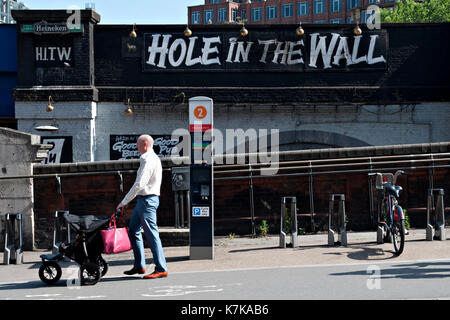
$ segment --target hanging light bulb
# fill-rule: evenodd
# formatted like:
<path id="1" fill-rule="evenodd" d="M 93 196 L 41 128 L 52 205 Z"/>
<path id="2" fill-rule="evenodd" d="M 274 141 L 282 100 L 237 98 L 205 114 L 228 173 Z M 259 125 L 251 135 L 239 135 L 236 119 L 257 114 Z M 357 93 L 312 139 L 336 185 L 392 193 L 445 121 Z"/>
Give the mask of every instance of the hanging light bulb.
<path id="1" fill-rule="evenodd" d="M 192 32 L 189 28 L 187 24 L 185 31 L 184 29 L 184 36 L 189 37 L 192 35 Z"/>
<path id="2" fill-rule="evenodd" d="M 51 103 L 52 103 L 53 99 L 52 100 L 51 94 L 48 99 L 48 104 L 46 108 L 46 111 L 49 112 L 53 111 L 54 109 L 54 108 Z"/>
<path id="3" fill-rule="evenodd" d="M 135 38 L 137 37 L 136 28 L 136 24 L 133 24 L 133 29 L 130 33 L 129 35 L 131 38 Z"/>
<path id="4" fill-rule="evenodd" d="M 299 26 L 296 30 L 296 34 L 299 36 L 305 35 L 304 34 L 304 30 L 301 25 L 301 22 Z"/>
<path id="5" fill-rule="evenodd" d="M 128 99 L 127 104 L 127 108 L 124 112 L 126 116 L 127 115 L 128 116 L 133 114 L 133 112 L 130 106 L 130 99 Z"/>
<path id="6" fill-rule="evenodd" d="M 357 24 L 353 31 L 356 36 L 357 34 L 357 36 L 362 34 L 362 31 L 358 24 Z"/>
<path id="7" fill-rule="evenodd" d="M 241 31 L 240 29 L 240 34 L 243 38 L 244 37 L 248 35 L 248 30 L 244 27 L 246 26 L 242 26 Z"/>

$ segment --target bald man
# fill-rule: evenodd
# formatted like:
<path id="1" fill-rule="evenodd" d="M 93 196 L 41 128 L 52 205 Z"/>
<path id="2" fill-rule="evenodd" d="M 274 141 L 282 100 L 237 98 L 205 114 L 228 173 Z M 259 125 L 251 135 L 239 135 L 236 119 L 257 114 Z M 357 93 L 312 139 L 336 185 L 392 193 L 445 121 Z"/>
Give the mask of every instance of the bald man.
<path id="1" fill-rule="evenodd" d="M 160 188 L 162 179 L 162 167 L 160 159 L 153 150 L 153 138 L 148 135 L 141 135 L 137 141 L 137 147 L 138 151 L 141 155 L 140 160 L 140 164 L 135 182 L 125 197 L 117 207 L 118 210 L 125 206 L 136 197 L 137 201 L 129 224 L 129 228 L 128 232 L 132 246 L 135 259 L 133 269 L 123 272 L 128 275 L 141 274 L 145 274 L 146 262 L 145 260 L 144 247 L 141 230 L 143 227 L 145 236 L 150 247 L 155 265 L 155 269 L 153 273 L 144 276 L 144 279 L 153 279 L 163 277 L 167 277 L 168 273 L 164 254 L 158 230 L 156 213 L 159 203 Z"/>

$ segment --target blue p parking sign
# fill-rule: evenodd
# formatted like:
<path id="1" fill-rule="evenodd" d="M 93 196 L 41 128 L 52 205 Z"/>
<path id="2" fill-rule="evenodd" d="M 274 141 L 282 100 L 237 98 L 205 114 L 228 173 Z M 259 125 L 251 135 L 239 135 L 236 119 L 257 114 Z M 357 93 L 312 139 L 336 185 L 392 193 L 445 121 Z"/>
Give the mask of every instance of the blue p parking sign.
<path id="1" fill-rule="evenodd" d="M 192 207 L 192 216 L 197 217 L 208 217 L 210 216 L 209 212 L 210 213 L 209 207 Z"/>

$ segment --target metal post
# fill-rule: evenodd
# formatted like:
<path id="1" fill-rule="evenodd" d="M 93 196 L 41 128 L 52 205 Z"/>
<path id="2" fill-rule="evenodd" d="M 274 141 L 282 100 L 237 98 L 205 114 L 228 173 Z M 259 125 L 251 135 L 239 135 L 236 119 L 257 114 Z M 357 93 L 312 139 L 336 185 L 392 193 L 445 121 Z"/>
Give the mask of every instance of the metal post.
<path id="1" fill-rule="evenodd" d="M 446 240 L 445 229 L 444 198 L 444 189 L 428 189 L 427 206 L 427 221 L 426 236 L 426 240 L 431 241 L 435 239 L 442 240 L 440 241 Z"/>
<path id="2" fill-rule="evenodd" d="M 286 198 L 282 196 L 281 205 L 280 225 L 280 239 L 279 244 L 280 248 L 286 248 L 286 235 L 285 229 L 286 209 L 286 204 L 285 202 Z"/>
<path id="3" fill-rule="evenodd" d="M 53 236 L 52 253 L 55 254 L 59 253 L 60 244 L 66 241 L 70 242 L 70 227 L 65 221 L 63 218 L 64 214 L 70 212 L 68 211 L 55 211 L 54 214 L 54 225 Z M 63 238 L 63 232 L 64 226 L 66 229 L 66 239 Z"/>
<path id="4" fill-rule="evenodd" d="M 311 229 L 313 233 L 315 231 L 314 214 L 315 209 L 314 206 L 314 198 L 313 183 L 312 168 L 312 164 L 310 160 L 309 165 L 309 195 L 310 205 L 311 225 Z"/>
<path id="5" fill-rule="evenodd" d="M 20 213 L 12 214 L 8 213 L 4 215 L 5 229 L 5 236 L 4 259 L 4 264 L 8 265 L 9 263 L 19 264 L 23 264 L 23 241 L 22 220 L 22 216 Z"/>
<path id="6" fill-rule="evenodd" d="M 291 246 L 295 248 L 298 246 L 298 235 L 297 231 L 298 229 L 297 225 L 296 204 L 296 197 L 289 197 L 285 196 L 281 198 L 281 213 L 280 218 L 281 216 L 280 225 L 280 239 L 279 244 L 280 248 L 287 248 L 286 242 L 287 228 L 286 229 L 287 209 L 287 199 L 291 199 L 291 216 L 290 214 L 291 222 L 290 228 L 291 238 Z"/>
<path id="7" fill-rule="evenodd" d="M 298 231 L 297 222 L 297 206 L 296 197 L 292 197 L 291 206 L 291 243 L 293 248 L 297 247 L 298 245 L 298 234 L 297 229 Z"/>
<path id="8" fill-rule="evenodd" d="M 22 264 L 23 262 L 23 231 L 22 214 L 16 214 L 16 220 L 15 218 L 16 223 L 16 227 L 18 235 L 18 244 L 16 241 L 15 246 L 15 263 L 18 264 Z"/>
<path id="9" fill-rule="evenodd" d="M 347 241 L 345 211 L 345 194 L 330 194 L 329 203 L 329 222 L 328 241 L 328 245 L 333 246 L 336 244 L 335 239 L 335 233 L 338 233 L 338 243 L 343 246 L 347 246 Z M 338 209 L 338 215 L 337 219 L 333 219 L 334 215 L 334 202 L 335 198 L 339 198 Z M 333 220 L 337 220 L 337 224 L 338 225 L 334 226 Z"/>
<path id="10" fill-rule="evenodd" d="M 181 228 L 183 228 L 185 227 L 184 222 L 184 216 L 185 212 L 184 205 L 184 191 L 179 191 L 180 203 L 180 208 L 181 224 Z"/>
<path id="11" fill-rule="evenodd" d="M 252 171 L 251 164 L 249 164 L 250 179 L 249 183 L 250 183 L 249 187 L 250 195 L 250 205 L 251 219 L 251 223 L 252 235 L 255 236 L 256 236 L 255 218 L 254 215 L 254 193 L 253 186 Z"/>
<path id="12" fill-rule="evenodd" d="M 190 192 L 188 189 L 186 192 L 186 201 L 187 217 L 187 227 L 190 228 L 190 210 L 191 212 L 190 205 Z"/>
<path id="13" fill-rule="evenodd" d="M 178 228 L 179 226 L 179 206 L 178 195 L 178 191 L 174 191 L 174 196 L 175 214 L 175 228 Z"/>

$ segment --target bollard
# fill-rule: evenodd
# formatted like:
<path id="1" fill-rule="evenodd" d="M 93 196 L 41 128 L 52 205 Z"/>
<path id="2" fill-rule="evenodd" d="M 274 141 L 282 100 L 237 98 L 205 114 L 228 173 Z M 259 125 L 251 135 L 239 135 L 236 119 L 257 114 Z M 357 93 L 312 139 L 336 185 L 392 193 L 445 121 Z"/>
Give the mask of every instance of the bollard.
<path id="1" fill-rule="evenodd" d="M 446 240 L 445 229 L 444 201 L 444 189 L 428 189 L 427 206 L 427 217 L 426 240 L 429 241 L 433 241 L 434 239 L 441 240 L 441 241 Z"/>
<path id="2" fill-rule="evenodd" d="M 329 246 L 333 246 L 338 243 L 344 246 L 347 246 L 347 235 L 346 231 L 345 210 L 345 194 L 330 194 L 329 203 L 329 220 L 328 243 Z M 334 215 L 334 202 L 335 198 L 340 198 L 338 204 L 339 210 L 337 219 L 331 219 Z M 335 235 L 336 231 L 338 234 L 338 242 L 335 242 Z M 337 220 L 337 225 L 333 227 L 333 220 Z"/>
<path id="3" fill-rule="evenodd" d="M 52 253 L 55 254 L 59 253 L 59 251 L 60 245 L 64 242 L 68 242 L 68 244 L 71 240 L 71 238 L 70 227 L 67 222 L 64 218 L 64 214 L 69 213 L 69 211 L 55 211 L 54 214 L 54 225 L 53 236 Z M 63 238 L 64 230 L 65 228 L 66 230 L 66 238 Z"/>
<path id="4" fill-rule="evenodd" d="M 290 226 L 291 240 L 291 244 L 293 248 L 298 247 L 297 220 L 297 208 L 296 197 L 285 197 L 287 196 L 281 198 L 281 210 L 280 233 L 280 248 L 286 248 L 286 225 L 287 213 L 286 200 L 289 199 L 291 200 L 291 213 L 290 217 L 291 221 Z"/>
<path id="5" fill-rule="evenodd" d="M 5 228 L 4 264 L 8 265 L 9 263 L 18 264 L 23 264 L 23 241 L 22 220 L 22 216 L 20 213 L 12 214 L 9 213 L 4 216 Z"/>

